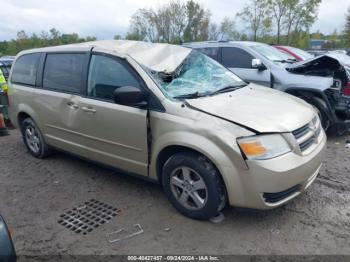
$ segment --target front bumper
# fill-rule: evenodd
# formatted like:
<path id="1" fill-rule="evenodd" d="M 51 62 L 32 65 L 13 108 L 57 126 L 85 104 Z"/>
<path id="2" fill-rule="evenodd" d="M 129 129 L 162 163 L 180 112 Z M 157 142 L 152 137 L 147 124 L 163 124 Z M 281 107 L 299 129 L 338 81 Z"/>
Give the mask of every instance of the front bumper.
<path id="1" fill-rule="evenodd" d="M 239 199 L 234 199 L 230 198 L 230 205 L 256 209 L 270 209 L 284 204 L 297 196 L 310 186 L 317 176 L 321 167 L 326 147 L 326 136 L 323 130 L 318 145 L 314 150 L 307 155 L 300 155 L 295 152 L 291 152 L 276 158 L 268 160 L 247 160 L 248 170 L 241 174 L 242 197 Z"/>

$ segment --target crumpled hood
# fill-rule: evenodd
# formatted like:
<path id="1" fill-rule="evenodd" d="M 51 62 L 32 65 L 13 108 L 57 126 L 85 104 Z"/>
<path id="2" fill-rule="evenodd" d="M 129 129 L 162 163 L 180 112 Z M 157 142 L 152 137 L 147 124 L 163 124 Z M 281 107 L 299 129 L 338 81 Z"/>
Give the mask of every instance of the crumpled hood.
<path id="1" fill-rule="evenodd" d="M 312 107 L 302 100 L 282 92 L 252 84 L 232 92 L 220 94 L 215 96 L 192 99 L 185 100 L 187 104 L 194 109 L 207 113 L 252 129 L 260 133 L 271 132 L 291 132 L 301 127 L 311 121 L 315 114 L 315 111 Z"/>
<path id="2" fill-rule="evenodd" d="M 318 76 L 331 78 L 335 77 L 341 80 L 343 87 L 348 81 L 348 79 L 344 64 L 341 60 L 334 55 L 326 54 L 321 56 L 298 62 L 291 65 L 286 66 L 286 70 L 291 73 L 304 75 L 311 76 Z"/>
<path id="3" fill-rule="evenodd" d="M 306 74 L 311 71 L 323 69 L 333 70 L 337 70 L 341 65 L 339 61 L 335 58 L 327 55 L 327 54 L 324 55 L 308 59 L 304 61 L 300 61 L 292 64 L 286 65 L 286 69 L 291 72 L 299 73 L 303 73 Z"/>
<path id="4" fill-rule="evenodd" d="M 286 65 L 286 68 L 290 69 L 303 68 L 321 63 L 326 63 L 331 64 L 328 66 L 334 66 L 338 65 L 339 67 L 339 63 L 337 59 L 332 57 L 325 54 L 326 55 L 322 55 L 318 56 L 305 60 L 297 62 L 292 64 Z"/>

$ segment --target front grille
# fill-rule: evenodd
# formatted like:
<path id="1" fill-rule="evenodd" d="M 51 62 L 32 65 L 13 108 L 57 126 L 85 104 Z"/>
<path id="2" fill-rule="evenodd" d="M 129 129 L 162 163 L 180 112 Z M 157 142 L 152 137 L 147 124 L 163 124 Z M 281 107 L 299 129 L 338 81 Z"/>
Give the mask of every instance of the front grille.
<path id="1" fill-rule="evenodd" d="M 309 139 L 304 142 L 300 144 L 299 143 L 300 149 L 302 152 L 306 150 L 314 143 L 314 139 Z"/>
<path id="2" fill-rule="evenodd" d="M 302 186 L 298 184 L 284 191 L 279 192 L 275 193 L 263 193 L 263 196 L 265 200 L 265 202 L 270 203 L 276 203 L 290 196 L 299 191 L 300 191 L 301 187 Z"/>
<path id="3" fill-rule="evenodd" d="M 322 129 L 320 120 L 318 116 L 315 116 L 312 121 L 298 129 L 292 132 L 299 145 L 301 152 L 305 152 L 306 151 L 314 145 L 318 144 L 318 137 L 320 136 L 321 132 Z"/>
<path id="4" fill-rule="evenodd" d="M 294 131 L 293 130 L 293 134 L 295 137 L 297 139 L 305 135 L 309 130 L 309 124 L 306 125 Z"/>

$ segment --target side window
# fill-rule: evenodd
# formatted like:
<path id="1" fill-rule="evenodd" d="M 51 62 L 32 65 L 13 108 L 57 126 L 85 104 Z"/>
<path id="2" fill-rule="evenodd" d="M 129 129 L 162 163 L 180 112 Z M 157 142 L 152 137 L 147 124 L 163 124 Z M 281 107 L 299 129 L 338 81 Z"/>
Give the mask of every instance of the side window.
<path id="1" fill-rule="evenodd" d="M 11 79 L 12 82 L 22 84 L 34 86 L 36 83 L 36 76 L 41 54 L 39 53 L 32 53 L 34 54 L 29 54 L 19 57 L 14 65 L 13 71 Z"/>
<path id="2" fill-rule="evenodd" d="M 84 62 L 85 54 L 48 54 L 46 58 L 45 66 L 43 76 L 43 87 L 49 89 L 66 92 L 73 93 L 80 93 L 82 84 L 82 77 Z"/>
<path id="3" fill-rule="evenodd" d="M 89 69 L 88 82 L 88 96 L 106 100 L 113 100 L 113 94 L 116 88 L 124 86 L 131 86 L 140 88 L 140 84 L 137 79 L 128 69 L 123 62 L 106 56 L 96 55 L 92 55 Z"/>
<path id="4" fill-rule="evenodd" d="M 253 56 L 247 52 L 239 48 L 233 47 L 223 47 L 222 50 L 222 62 L 226 67 L 233 68 L 251 68 Z"/>
<path id="5" fill-rule="evenodd" d="M 210 57 L 215 60 L 218 60 L 218 56 L 219 48 L 217 47 L 212 47 L 208 48 L 202 48 L 196 49 L 199 51 Z"/>

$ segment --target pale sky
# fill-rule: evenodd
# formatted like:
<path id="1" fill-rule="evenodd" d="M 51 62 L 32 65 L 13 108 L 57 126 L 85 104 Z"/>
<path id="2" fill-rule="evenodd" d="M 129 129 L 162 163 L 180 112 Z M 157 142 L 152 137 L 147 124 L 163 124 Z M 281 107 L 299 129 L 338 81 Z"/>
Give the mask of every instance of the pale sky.
<path id="1" fill-rule="evenodd" d="M 167 1 L 155 0 L 92 0 L 94 1 L 81 0 L 1 0 L 0 17 L 0 40 L 9 40 L 16 37 L 16 33 L 21 30 L 25 30 L 29 35 L 32 33 L 39 33 L 43 30 L 47 31 L 54 27 L 62 33 L 77 33 L 83 36 L 96 36 L 100 39 L 110 39 L 117 34 L 125 35 L 128 29 L 130 17 L 138 8 L 147 7 L 158 7 Z M 345 22 L 345 13 L 350 4 L 350 0 L 323 0 L 320 6 L 318 19 L 312 28 L 312 32 L 318 30 L 326 34 L 332 33 L 336 28 L 339 32 L 343 30 Z M 197 0 L 206 8 L 211 10 L 213 21 L 219 23 L 224 16 L 232 17 L 244 7 L 245 0 Z M 236 25 L 240 28 L 240 24 Z"/>

